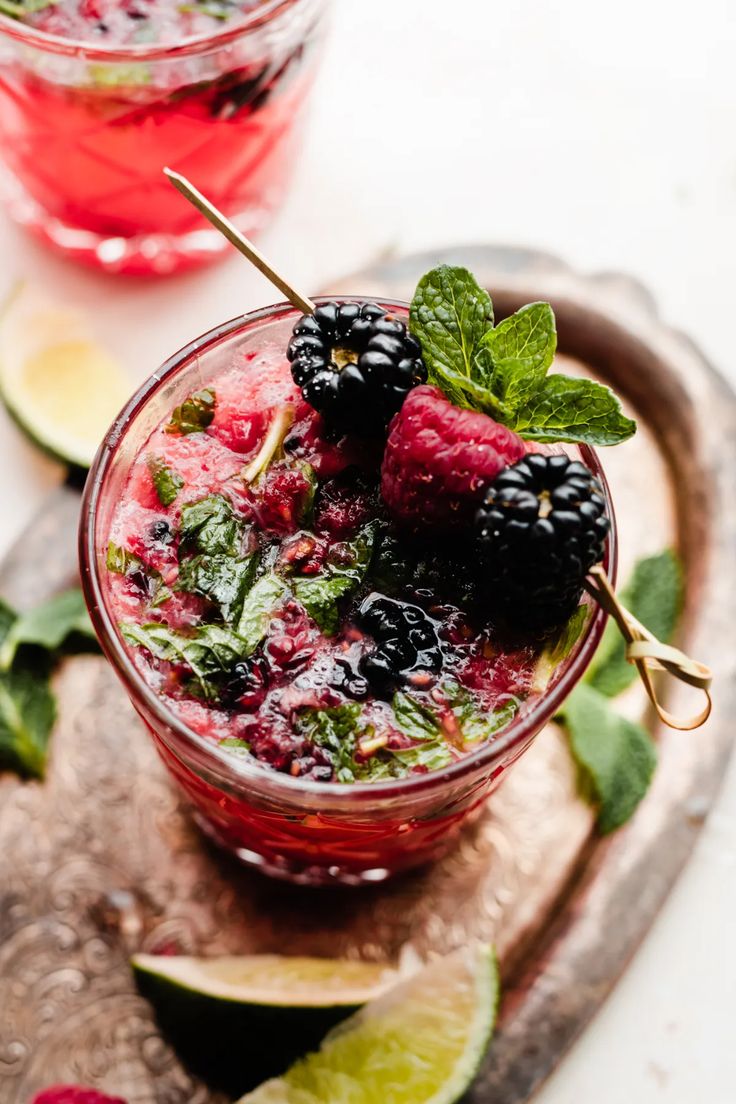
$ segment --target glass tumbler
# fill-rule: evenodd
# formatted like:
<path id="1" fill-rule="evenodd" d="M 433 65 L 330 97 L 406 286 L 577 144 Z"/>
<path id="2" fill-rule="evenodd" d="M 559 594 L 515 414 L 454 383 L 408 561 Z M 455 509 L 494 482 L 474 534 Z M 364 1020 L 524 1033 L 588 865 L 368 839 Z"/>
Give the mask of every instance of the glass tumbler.
<path id="1" fill-rule="evenodd" d="M 161 171 L 167 166 L 186 175 L 249 236 L 263 229 L 281 204 L 296 158 L 306 103 L 316 70 L 325 21 L 326 0 L 265 0 L 231 26 L 227 22 L 208 35 L 168 42 L 115 47 L 74 40 L 41 31 L 0 14 L 0 191 L 12 216 L 50 246 L 81 261 L 115 273 L 166 274 L 198 265 L 223 255 L 228 243 L 174 190 Z"/>
<path id="2" fill-rule="evenodd" d="M 307 884 L 378 882 L 405 869 L 439 858 L 454 844 L 464 824 L 481 810 L 485 800 L 555 712 L 583 674 L 598 645 L 607 616 L 595 605 L 584 631 L 543 692 L 528 703 L 496 738 L 445 769 L 397 780 L 349 784 L 312 782 L 264 767 L 256 761 L 233 756 L 190 728 L 144 680 L 116 627 L 107 586 L 106 553 L 112 516 L 123 492 L 130 467 L 158 423 L 189 394 L 212 383 L 237 360 L 241 364 L 269 350 L 282 357 L 298 312 L 286 303 L 260 310 L 222 325 L 182 349 L 144 384 L 115 421 L 102 445 L 86 484 L 80 524 L 80 554 L 83 585 L 90 613 L 103 648 L 150 733 L 164 763 L 192 805 L 198 823 L 211 837 L 246 863 L 272 875 Z M 608 492 L 599 461 L 591 449 L 572 450 L 589 466 Z M 608 540 L 607 568 L 615 575 L 615 522 Z M 399 317 L 406 317 L 407 305 L 380 299 L 380 303 Z"/>

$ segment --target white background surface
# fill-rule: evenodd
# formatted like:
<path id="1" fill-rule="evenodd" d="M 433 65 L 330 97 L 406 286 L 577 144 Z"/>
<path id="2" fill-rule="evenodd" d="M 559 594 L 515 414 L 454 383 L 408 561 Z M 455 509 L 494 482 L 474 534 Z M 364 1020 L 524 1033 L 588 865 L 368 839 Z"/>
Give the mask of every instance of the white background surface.
<path id="1" fill-rule="evenodd" d="M 736 11 L 733 0 L 619 0 L 605 5 L 594 0 L 392 0 L 337 0 L 332 32 L 295 188 L 278 223 L 261 245 L 307 293 L 393 248 L 400 251 L 461 242 L 525 244 L 555 251 L 582 270 L 617 269 L 636 275 L 653 290 L 667 319 L 690 332 L 708 355 L 736 382 L 733 296 L 736 291 Z M 702 835 L 695 856 L 631 968 L 593 1025 L 540 1095 L 540 1103 L 733 1104 L 736 1098 L 736 769 L 730 770 L 719 806 Z M 0 222 L 0 292 L 21 274 L 95 310 L 99 334 L 139 381 L 180 344 L 222 320 L 277 297 L 237 256 L 217 269 L 165 283 L 120 282 L 85 272 L 45 254 L 4 222 Z M 38 508 L 59 473 L 29 449 L 0 416 L 0 554 Z"/>

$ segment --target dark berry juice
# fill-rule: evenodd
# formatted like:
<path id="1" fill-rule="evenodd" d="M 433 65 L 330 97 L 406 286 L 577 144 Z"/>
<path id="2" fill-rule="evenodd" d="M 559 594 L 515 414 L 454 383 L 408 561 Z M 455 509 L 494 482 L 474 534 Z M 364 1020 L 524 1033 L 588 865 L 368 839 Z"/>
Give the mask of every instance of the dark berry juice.
<path id="1" fill-rule="evenodd" d="M 592 615 L 569 656 L 556 658 L 548 638 L 498 629 L 484 610 L 471 558 L 461 541 L 414 540 L 392 522 L 379 493 L 382 444 L 329 429 L 294 384 L 285 352 L 294 311 L 276 307 L 224 328 L 186 350 L 145 388 L 101 453 L 86 492 L 82 526 L 83 579 L 99 634 L 170 769 L 193 802 L 203 826 L 242 858 L 283 876 L 312 882 L 376 880 L 440 854 L 549 716 L 576 677 L 600 627 Z"/>
<path id="2" fill-rule="evenodd" d="M 0 140 L 6 171 L 2 182 L 13 215 L 47 242 L 81 260 L 120 273 L 167 273 L 216 258 L 226 244 L 172 188 L 161 172 L 165 165 L 184 173 L 248 234 L 262 229 L 280 204 L 293 166 L 306 97 L 313 78 L 321 34 L 323 0 L 286 0 L 277 4 L 254 0 L 65 0 L 30 11 L 35 5 L 0 0 Z"/>

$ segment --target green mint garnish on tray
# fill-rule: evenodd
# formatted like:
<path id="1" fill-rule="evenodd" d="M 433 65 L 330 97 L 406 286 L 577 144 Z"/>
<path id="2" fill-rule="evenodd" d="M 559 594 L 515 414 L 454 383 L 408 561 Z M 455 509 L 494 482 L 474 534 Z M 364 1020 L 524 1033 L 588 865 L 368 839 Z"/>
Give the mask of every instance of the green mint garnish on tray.
<path id="1" fill-rule="evenodd" d="M 177 433 L 185 435 L 205 430 L 211 423 L 214 417 L 216 401 L 216 395 L 214 390 L 210 388 L 205 388 L 189 396 L 184 402 L 174 409 L 170 420 L 165 428 L 167 433 Z"/>
<path id="2" fill-rule="evenodd" d="M 614 626 L 609 625 L 584 680 L 566 700 L 557 718 L 567 730 L 571 750 L 579 769 L 582 792 L 597 809 L 597 827 L 603 834 L 617 829 L 631 817 L 648 790 L 657 762 L 656 745 L 643 726 L 623 716 L 612 707 L 610 700 L 628 687 L 637 676 L 634 667 L 626 661 L 623 641 Z M 673 551 L 668 550 L 639 561 L 623 594 L 624 601 L 636 618 L 665 642 L 672 640 L 682 602 L 682 574 L 679 562 Z"/>
<path id="3" fill-rule="evenodd" d="M 48 742 L 56 715 L 56 704 L 50 681 L 53 666 L 63 650 L 69 652 L 75 645 L 88 649 L 94 636 L 80 590 L 73 589 L 61 593 L 29 611 L 18 614 L 0 599 L 0 770 L 9 769 L 24 777 L 42 777 L 45 770 Z"/>
<path id="4" fill-rule="evenodd" d="M 25 645 L 36 646 L 50 653 L 61 649 L 71 637 L 77 636 L 94 641 L 95 636 L 81 591 L 75 588 L 63 592 L 34 608 L 17 616 L 10 626 L 0 647 L 0 671 L 7 672 L 13 664 L 19 649 Z"/>
<path id="5" fill-rule="evenodd" d="M 648 789 L 654 773 L 657 758 L 655 745 L 648 732 L 639 724 L 630 720 L 612 709 L 604 696 L 587 684 L 580 684 L 565 704 L 562 716 L 569 735 L 570 747 L 580 771 L 582 792 L 597 809 L 597 827 L 603 835 L 621 826 L 632 816 Z"/>
<path id="6" fill-rule="evenodd" d="M 411 305 L 410 329 L 421 345 L 429 382 L 440 388 L 455 405 L 486 413 L 527 439 L 542 442 L 571 442 L 600 446 L 621 443 L 635 432 L 635 423 L 623 414 L 618 400 L 610 389 L 594 381 L 547 373 L 556 353 L 556 331 L 553 311 L 548 303 L 531 303 L 495 326 L 491 298 L 465 268 L 442 265 L 425 274 L 419 282 Z"/>

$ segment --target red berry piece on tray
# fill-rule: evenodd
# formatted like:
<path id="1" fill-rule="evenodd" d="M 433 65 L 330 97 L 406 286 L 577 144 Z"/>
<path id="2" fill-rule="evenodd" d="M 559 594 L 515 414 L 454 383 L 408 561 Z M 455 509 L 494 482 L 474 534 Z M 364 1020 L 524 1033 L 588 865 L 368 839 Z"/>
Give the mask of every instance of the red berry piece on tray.
<path id="1" fill-rule="evenodd" d="M 114 1097 L 93 1088 L 74 1085 L 57 1085 L 45 1089 L 40 1092 L 31 1100 L 30 1104 L 126 1104 L 122 1097 Z"/>

